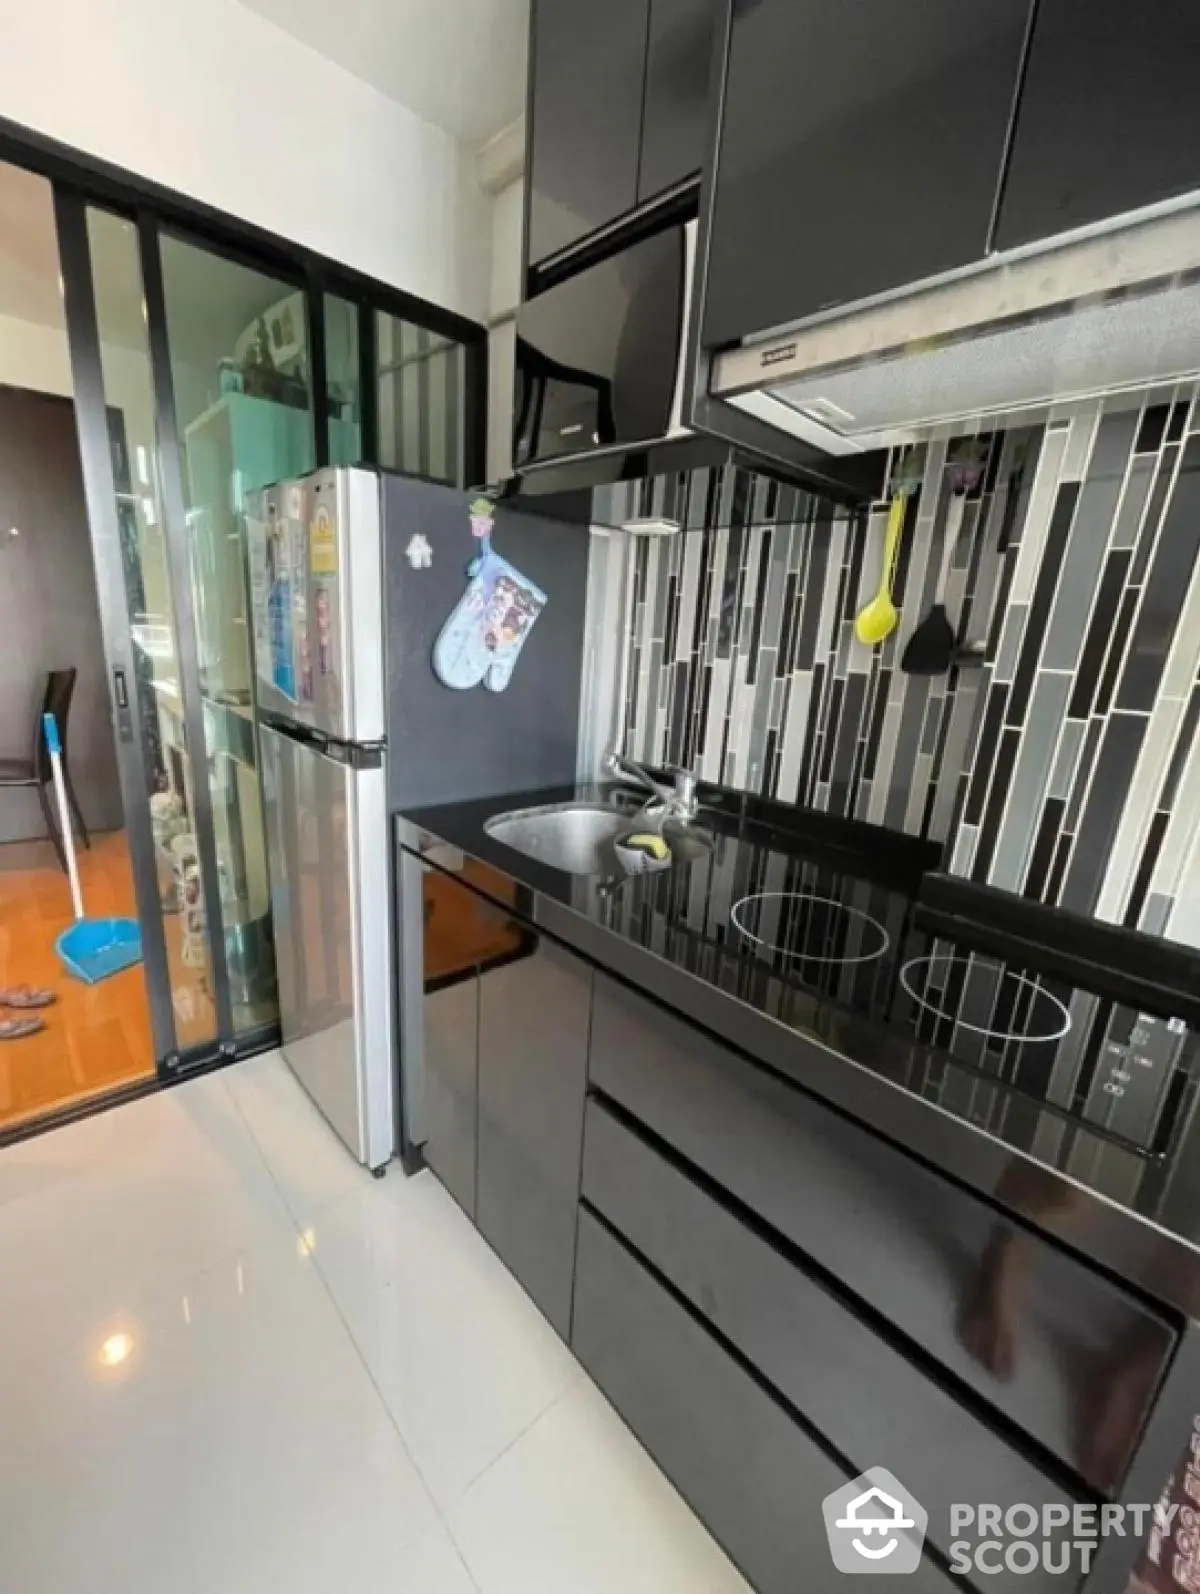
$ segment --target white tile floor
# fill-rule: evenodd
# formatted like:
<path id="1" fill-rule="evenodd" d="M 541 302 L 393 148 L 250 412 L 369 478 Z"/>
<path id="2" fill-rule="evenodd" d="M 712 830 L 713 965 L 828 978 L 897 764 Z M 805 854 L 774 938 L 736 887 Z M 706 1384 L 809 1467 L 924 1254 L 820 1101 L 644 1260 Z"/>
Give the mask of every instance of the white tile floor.
<path id="1" fill-rule="evenodd" d="M 431 1174 L 372 1181 L 344 1152 L 278 1058 L 269 1056 L 0 1152 L 0 1588 L 31 1594 L 338 1594 L 360 1589 L 419 1594 L 748 1594 L 743 1581 Z"/>

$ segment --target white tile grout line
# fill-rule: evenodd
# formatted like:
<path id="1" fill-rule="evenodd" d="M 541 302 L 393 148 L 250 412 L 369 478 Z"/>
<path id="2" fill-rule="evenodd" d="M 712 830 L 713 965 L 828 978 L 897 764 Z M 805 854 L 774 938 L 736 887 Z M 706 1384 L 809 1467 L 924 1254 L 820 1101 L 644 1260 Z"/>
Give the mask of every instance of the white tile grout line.
<path id="1" fill-rule="evenodd" d="M 407 1457 L 439 1523 L 446 1533 L 472 1587 L 484 1594 L 468 1566 L 446 1518 L 416 1458 L 412 1453 L 396 1418 L 315 1256 L 310 1254 L 314 1274 L 342 1326 L 344 1333 Z M 222 1077 L 221 1084 L 250 1137 L 261 1160 L 281 1200 L 297 1239 L 303 1241 L 304 1231 L 292 1210 L 254 1129 L 227 1081 Z M 350 1200 L 361 1201 L 362 1192 L 350 1192 L 316 1209 L 323 1212 Z M 417 1542 L 421 1535 L 417 1533 L 406 1548 Z"/>

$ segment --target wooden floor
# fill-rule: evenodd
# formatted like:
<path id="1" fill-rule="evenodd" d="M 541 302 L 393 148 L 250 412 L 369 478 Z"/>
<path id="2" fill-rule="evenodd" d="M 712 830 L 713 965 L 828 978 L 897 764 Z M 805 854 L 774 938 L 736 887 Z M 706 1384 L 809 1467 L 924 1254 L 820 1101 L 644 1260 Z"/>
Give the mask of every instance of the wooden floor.
<path id="1" fill-rule="evenodd" d="M 143 968 L 141 964 L 90 987 L 66 974 L 55 951 L 55 939 L 72 918 L 68 884 L 49 841 L 0 844 L 0 990 L 24 984 L 54 989 L 58 1001 L 40 1014 L 47 1026 L 41 1033 L 15 1041 L 0 1041 L 0 1129 L 154 1075 L 155 1059 Z M 136 916 L 134 891 L 125 838 L 120 832 L 93 837 L 93 847 L 78 854 L 87 916 Z M 200 970 L 185 967 L 179 958 L 177 920 L 171 915 L 165 921 L 179 1044 L 202 1040 L 216 1029 L 213 1010 Z M 15 1016 L 0 1008 L 0 1017 Z"/>

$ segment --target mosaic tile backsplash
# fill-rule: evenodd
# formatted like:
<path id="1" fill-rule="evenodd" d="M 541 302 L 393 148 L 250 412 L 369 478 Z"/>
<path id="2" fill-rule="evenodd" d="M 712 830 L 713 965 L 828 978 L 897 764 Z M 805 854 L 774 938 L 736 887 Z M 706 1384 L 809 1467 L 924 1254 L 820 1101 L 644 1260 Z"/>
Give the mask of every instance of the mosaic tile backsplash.
<path id="1" fill-rule="evenodd" d="M 977 656 L 939 677 L 915 677 L 899 669 L 904 644 L 933 601 L 947 530 L 950 440 L 929 445 L 922 492 L 909 501 L 894 592 L 902 621 L 891 639 L 874 650 L 856 640 L 853 621 L 879 583 L 887 505 L 857 515 L 733 468 L 612 489 L 605 516 L 673 513 L 697 533 L 633 544 L 634 571 L 623 716 L 625 749 L 647 763 L 684 763 L 712 781 L 925 835 L 944 844 L 952 872 L 1192 944 L 1200 942 L 1200 415 L 1192 387 L 1136 408 L 1105 399 L 1046 424 L 982 438 L 987 471 L 968 501 L 951 560 L 945 607 L 961 644 L 974 645 Z"/>

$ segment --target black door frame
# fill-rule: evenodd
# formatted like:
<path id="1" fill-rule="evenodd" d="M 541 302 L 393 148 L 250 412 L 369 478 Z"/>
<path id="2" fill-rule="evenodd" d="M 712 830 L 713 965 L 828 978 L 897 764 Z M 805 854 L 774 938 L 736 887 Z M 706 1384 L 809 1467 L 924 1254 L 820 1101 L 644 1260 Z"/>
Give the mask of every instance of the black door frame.
<path id="1" fill-rule="evenodd" d="M 179 1056 L 162 911 L 149 911 L 159 903 L 159 887 L 149 804 L 150 788 L 142 739 L 128 705 L 136 703 L 137 677 L 120 540 L 115 481 L 107 422 L 107 412 L 84 201 L 56 184 L 53 190 L 76 421 L 113 716 L 126 833 L 141 927 L 143 960 L 157 1072 L 172 1073 Z"/>

